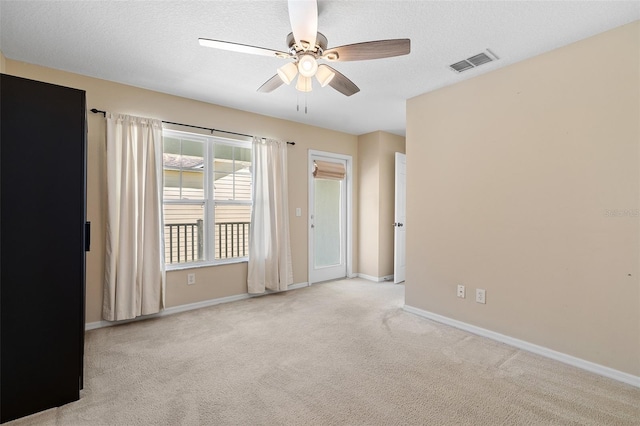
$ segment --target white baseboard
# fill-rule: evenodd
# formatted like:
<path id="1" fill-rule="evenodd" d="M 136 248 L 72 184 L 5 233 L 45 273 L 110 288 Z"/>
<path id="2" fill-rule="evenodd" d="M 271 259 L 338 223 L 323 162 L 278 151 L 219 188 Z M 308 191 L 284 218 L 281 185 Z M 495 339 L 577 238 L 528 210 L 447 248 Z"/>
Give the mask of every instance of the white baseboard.
<path id="1" fill-rule="evenodd" d="M 394 275 L 389 275 L 381 277 L 376 277 L 365 274 L 359 273 L 358 272 L 357 276 L 364 279 L 375 282 L 393 281 Z"/>
<path id="2" fill-rule="evenodd" d="M 588 361 L 547 348 L 508 336 L 447 317 L 417 308 L 411 306 L 405 305 L 404 310 L 428 319 L 464 330 L 474 334 L 489 338 L 529 352 L 544 356 L 587 371 L 606 377 L 640 388 L 640 377 L 636 376 L 608 367 Z"/>
<path id="3" fill-rule="evenodd" d="M 132 319 L 117 321 L 108 321 L 102 320 L 85 324 L 85 331 L 106 327 L 147 319 L 166 316 L 178 313 L 202 308 L 216 305 L 224 303 L 228 303 L 264 295 L 262 294 L 251 294 L 246 293 L 242 294 L 218 298 L 187 304 L 166 308 L 159 313 L 137 317 Z M 307 282 L 290 284 L 287 289 L 292 290 L 309 286 Z M 273 293 L 268 291 L 268 292 L 264 294 Z"/>
<path id="4" fill-rule="evenodd" d="M 308 282 L 301 282 L 303 283 L 298 283 L 289 285 L 288 288 L 290 290 L 297 289 L 310 286 Z"/>

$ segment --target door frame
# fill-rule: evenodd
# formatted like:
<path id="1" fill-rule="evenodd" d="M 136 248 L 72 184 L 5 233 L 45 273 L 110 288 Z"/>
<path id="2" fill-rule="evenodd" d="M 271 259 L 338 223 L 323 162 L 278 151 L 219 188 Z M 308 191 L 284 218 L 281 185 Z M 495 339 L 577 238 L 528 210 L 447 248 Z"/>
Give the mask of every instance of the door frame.
<path id="1" fill-rule="evenodd" d="M 352 156 L 348 155 L 309 149 L 308 154 L 308 169 L 307 173 L 308 185 L 308 199 L 307 220 L 308 238 L 307 242 L 308 260 L 308 285 L 314 284 L 311 279 L 314 262 L 312 255 L 313 251 L 311 245 L 313 240 L 310 219 L 313 209 L 313 201 L 311 196 L 313 189 L 313 157 L 316 156 L 324 157 L 328 159 L 342 160 L 346 162 L 345 190 L 346 204 L 346 222 L 345 226 L 346 242 L 346 251 L 345 255 L 346 269 L 346 275 L 349 279 L 353 277 L 352 267 L 353 263 L 353 250 L 352 246 L 353 234 L 353 210 L 352 206 L 353 198 L 353 182 L 352 169 L 353 161 Z"/>
<path id="2" fill-rule="evenodd" d="M 406 273 L 406 153 L 395 152 L 394 156 L 395 166 L 395 181 L 394 185 L 395 189 L 394 200 L 394 283 L 398 284 L 405 281 Z M 400 176 L 399 169 L 400 163 L 404 163 L 404 182 L 400 183 L 398 177 Z M 403 201 L 402 210 L 403 215 L 399 215 L 398 207 L 401 203 Z M 404 195 L 403 200 L 399 200 L 400 193 Z M 400 262 L 403 264 L 401 268 Z"/>

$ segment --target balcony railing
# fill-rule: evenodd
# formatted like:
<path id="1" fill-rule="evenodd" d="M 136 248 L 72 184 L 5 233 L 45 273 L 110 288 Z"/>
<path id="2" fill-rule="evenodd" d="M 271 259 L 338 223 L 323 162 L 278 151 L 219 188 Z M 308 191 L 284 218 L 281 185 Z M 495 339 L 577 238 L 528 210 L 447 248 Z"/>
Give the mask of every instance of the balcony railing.
<path id="1" fill-rule="evenodd" d="M 225 259 L 239 257 L 244 257 L 248 255 L 248 243 L 250 222 L 221 222 L 216 224 L 216 236 L 217 240 L 216 253 L 216 259 Z"/>
<path id="2" fill-rule="evenodd" d="M 203 259 L 203 221 L 198 219 L 196 223 L 165 224 L 165 259 L 166 263 L 181 263 L 195 261 Z"/>
<path id="3" fill-rule="evenodd" d="M 197 220 L 196 223 L 165 224 L 165 260 L 167 264 L 191 262 L 204 259 L 204 229 L 202 220 Z M 249 253 L 249 236 L 250 222 L 221 222 L 215 224 L 215 259 L 224 259 L 246 257 Z"/>

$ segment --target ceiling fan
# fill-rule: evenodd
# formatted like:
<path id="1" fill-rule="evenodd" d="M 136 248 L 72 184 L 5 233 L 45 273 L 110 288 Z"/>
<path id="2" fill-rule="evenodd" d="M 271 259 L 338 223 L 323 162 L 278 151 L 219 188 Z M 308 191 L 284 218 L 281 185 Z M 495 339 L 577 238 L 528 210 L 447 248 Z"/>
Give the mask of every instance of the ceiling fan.
<path id="1" fill-rule="evenodd" d="M 318 23 L 318 15 L 317 0 L 288 0 L 288 8 L 292 31 L 286 38 L 288 48 L 287 52 L 224 41 L 199 38 L 199 45 L 225 50 L 294 60 L 277 69 L 277 74 L 265 82 L 257 91 L 266 93 L 271 92 L 283 84 L 291 84 L 297 75 L 296 89 L 302 92 L 310 92 L 312 88 L 312 77 L 315 77 L 322 87 L 328 85 L 346 96 L 351 96 L 360 90 L 352 81 L 330 66 L 319 61 L 333 62 L 378 59 L 410 54 L 410 39 L 394 39 L 373 41 L 351 44 L 327 49 L 327 38 L 317 31 Z"/>

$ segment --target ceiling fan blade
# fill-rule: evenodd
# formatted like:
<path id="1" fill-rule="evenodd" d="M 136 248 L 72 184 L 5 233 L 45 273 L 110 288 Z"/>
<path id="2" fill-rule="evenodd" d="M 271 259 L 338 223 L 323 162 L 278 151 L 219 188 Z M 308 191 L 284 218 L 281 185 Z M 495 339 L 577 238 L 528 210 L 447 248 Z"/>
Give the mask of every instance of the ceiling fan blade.
<path id="1" fill-rule="evenodd" d="M 405 55 L 410 53 L 410 39 L 391 39 L 389 40 L 382 40 L 359 43 L 341 46 L 329 49 L 324 52 L 323 58 L 330 61 L 351 61 L 377 59 Z"/>
<path id="2" fill-rule="evenodd" d="M 275 57 L 284 58 L 289 58 L 292 56 L 288 53 L 274 50 L 231 42 L 199 38 L 199 42 L 201 46 L 209 47 L 219 49 L 243 53 Z"/>
<path id="3" fill-rule="evenodd" d="M 276 74 L 256 90 L 259 92 L 265 93 L 269 93 L 271 92 L 282 85 L 284 83 L 280 77 Z"/>
<path id="4" fill-rule="evenodd" d="M 318 13 L 317 0 L 288 0 L 288 6 L 290 21 L 295 40 L 301 46 L 306 50 L 315 48 L 318 23 Z"/>
<path id="5" fill-rule="evenodd" d="M 360 89 L 349 79 L 339 72 L 333 68 L 327 65 L 324 65 L 332 71 L 335 75 L 328 84 L 333 88 L 346 96 L 350 96 L 360 91 Z"/>

